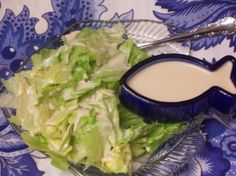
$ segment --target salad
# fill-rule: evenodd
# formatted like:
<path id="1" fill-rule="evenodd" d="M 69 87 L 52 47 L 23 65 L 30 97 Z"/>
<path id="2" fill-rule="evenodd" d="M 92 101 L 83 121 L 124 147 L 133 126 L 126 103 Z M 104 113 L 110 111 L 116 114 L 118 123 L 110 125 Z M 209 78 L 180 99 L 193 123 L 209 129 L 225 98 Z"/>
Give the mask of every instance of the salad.
<path id="1" fill-rule="evenodd" d="M 31 147 L 47 153 L 51 157 L 53 165 L 61 169 L 66 170 L 69 166 L 69 162 L 85 164 L 87 167 L 92 166 L 96 167 L 106 173 L 131 173 L 133 160 L 138 157 L 144 155 L 150 155 L 164 142 L 174 134 L 183 129 L 184 125 L 180 123 L 168 124 L 157 123 L 149 124 L 144 123 L 142 118 L 126 109 L 119 101 L 118 96 L 120 78 L 131 66 L 143 60 L 148 57 L 146 53 L 139 49 L 131 39 L 123 40 L 124 28 L 117 26 L 112 28 L 107 28 L 95 30 L 86 28 L 79 32 L 75 32 L 63 37 L 64 45 L 56 49 L 43 49 L 39 53 L 32 56 L 33 70 L 22 71 L 8 80 L 3 81 L 8 93 L 4 95 L 0 106 L 7 106 L 11 101 L 10 105 L 17 110 L 16 115 L 11 118 L 12 122 L 20 126 L 25 130 L 21 135 L 25 143 Z"/>

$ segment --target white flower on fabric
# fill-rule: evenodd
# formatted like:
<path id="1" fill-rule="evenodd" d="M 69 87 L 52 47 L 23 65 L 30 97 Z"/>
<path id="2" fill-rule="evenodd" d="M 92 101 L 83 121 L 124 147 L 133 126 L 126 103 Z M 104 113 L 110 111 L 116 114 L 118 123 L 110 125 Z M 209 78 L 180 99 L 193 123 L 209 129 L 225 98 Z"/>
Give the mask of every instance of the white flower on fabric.
<path id="1" fill-rule="evenodd" d="M 188 165 L 188 169 L 181 172 L 176 175 L 178 176 L 202 176 L 206 174 L 211 174 L 213 170 L 213 163 L 207 158 L 206 157 L 197 155 L 198 156 L 196 156 L 190 161 Z"/>
<path id="2" fill-rule="evenodd" d="M 194 161 L 198 163 L 200 168 L 201 168 L 201 172 L 204 174 L 208 174 L 212 172 L 213 167 L 213 163 L 210 162 L 208 158 L 200 156 L 198 156 L 194 159 L 196 160 Z"/>

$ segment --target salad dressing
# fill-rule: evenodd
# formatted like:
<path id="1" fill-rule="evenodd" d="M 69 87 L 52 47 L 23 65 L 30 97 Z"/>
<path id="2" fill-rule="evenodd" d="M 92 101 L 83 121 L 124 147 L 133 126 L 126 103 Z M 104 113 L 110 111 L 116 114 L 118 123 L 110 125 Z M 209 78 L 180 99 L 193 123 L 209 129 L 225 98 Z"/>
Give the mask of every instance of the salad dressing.
<path id="1" fill-rule="evenodd" d="M 140 71 L 132 76 L 127 82 L 128 86 L 138 93 L 144 96 L 158 101 L 171 102 L 177 102 L 191 99 L 200 95 L 212 87 L 215 86 L 219 87 L 233 94 L 236 94 L 236 90 L 235 86 L 230 78 L 233 66 L 233 63 L 229 61 L 227 62 L 218 69 L 214 71 L 210 71 L 205 69 L 201 67 L 190 63 L 179 61 L 168 61 L 164 62 L 156 63 L 145 68 Z"/>

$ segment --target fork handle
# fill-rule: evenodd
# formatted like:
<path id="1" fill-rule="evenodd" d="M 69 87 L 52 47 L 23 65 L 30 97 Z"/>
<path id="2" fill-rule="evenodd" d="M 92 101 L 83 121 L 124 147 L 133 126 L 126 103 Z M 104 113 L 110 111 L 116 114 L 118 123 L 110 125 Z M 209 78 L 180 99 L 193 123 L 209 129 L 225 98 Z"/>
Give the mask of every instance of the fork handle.
<path id="1" fill-rule="evenodd" d="M 177 42 L 182 41 L 191 40 L 195 40 L 206 37 L 209 38 L 214 37 L 220 35 L 224 35 L 224 36 L 228 35 L 232 35 L 236 33 L 236 18 L 234 17 L 226 17 L 224 18 L 219 20 L 213 23 L 208 24 L 198 28 L 194 29 L 191 30 L 175 36 L 173 36 L 166 38 L 150 42 L 147 42 L 138 44 L 138 47 L 142 49 L 146 48 L 151 47 L 154 45 L 160 44 L 168 42 L 177 41 Z"/>

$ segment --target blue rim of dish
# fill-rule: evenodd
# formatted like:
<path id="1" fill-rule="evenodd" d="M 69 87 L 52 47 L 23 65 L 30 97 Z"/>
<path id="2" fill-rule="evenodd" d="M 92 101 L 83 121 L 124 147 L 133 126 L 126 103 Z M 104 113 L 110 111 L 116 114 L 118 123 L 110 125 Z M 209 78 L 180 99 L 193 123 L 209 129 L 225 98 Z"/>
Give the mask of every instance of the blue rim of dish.
<path id="1" fill-rule="evenodd" d="M 175 107 L 197 102 L 197 101 L 206 97 L 212 93 L 214 91 L 219 91 L 224 93 L 231 97 L 236 98 L 236 94 L 233 94 L 221 88 L 222 87 L 214 86 L 212 87 L 201 94 L 193 98 L 187 100 L 175 102 L 167 102 L 155 100 L 142 95 L 137 92 L 128 86 L 126 82 L 130 78 L 136 73 L 142 69 L 154 63 L 170 61 L 182 61 L 197 65 L 212 72 L 218 69 L 224 64 L 228 61 L 231 61 L 233 64 L 232 72 L 231 73 L 230 78 L 235 86 L 236 88 L 236 60 L 234 57 L 229 55 L 224 57 L 215 63 L 213 64 L 206 62 L 208 61 L 201 60 L 195 57 L 181 54 L 163 54 L 159 55 L 153 56 L 135 65 L 124 74 L 121 79 L 120 82 L 121 89 L 125 89 L 129 91 L 129 92 L 133 94 L 133 96 L 139 97 L 145 101 L 147 101 L 156 104 L 163 105 L 171 107 L 175 106 Z"/>

